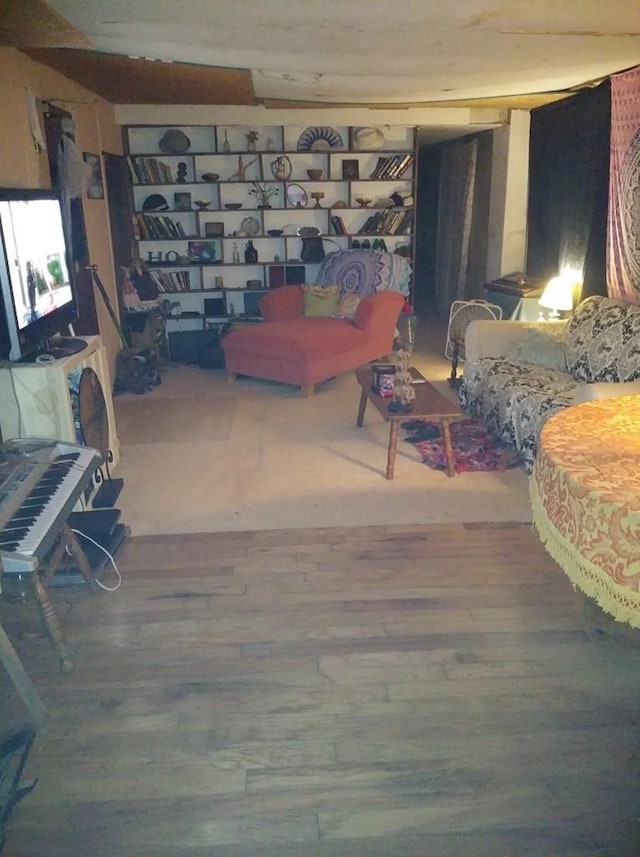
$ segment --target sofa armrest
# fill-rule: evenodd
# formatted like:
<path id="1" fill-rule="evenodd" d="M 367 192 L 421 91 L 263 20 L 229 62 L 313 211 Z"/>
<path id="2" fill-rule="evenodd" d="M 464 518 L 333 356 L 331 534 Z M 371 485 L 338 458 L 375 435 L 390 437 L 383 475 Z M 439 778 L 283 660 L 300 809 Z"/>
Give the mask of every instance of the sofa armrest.
<path id="1" fill-rule="evenodd" d="M 547 324 L 556 333 L 560 324 L 565 326 L 567 322 L 549 322 L 538 324 L 530 322 L 506 320 L 489 320 L 477 319 L 470 322 L 466 329 L 465 336 L 465 361 L 472 362 L 485 357 L 503 357 L 514 347 L 524 341 L 527 330 L 535 326 L 542 334 Z"/>
<path id="2" fill-rule="evenodd" d="M 264 321 L 277 321 L 298 318 L 303 314 L 304 301 L 302 288 L 298 285 L 285 285 L 271 291 L 266 294 L 260 299 L 259 308 Z"/>
<path id="3" fill-rule="evenodd" d="M 627 395 L 640 395 L 640 381 L 630 381 L 626 382 L 601 382 L 578 384 L 573 394 L 573 403 L 578 404 L 598 399 L 610 398 Z"/>
<path id="4" fill-rule="evenodd" d="M 394 291 L 380 291 L 363 298 L 358 305 L 354 320 L 354 326 L 366 332 L 369 339 L 376 338 L 389 339 L 388 350 L 392 347 L 397 323 L 404 301 L 403 295 Z"/>

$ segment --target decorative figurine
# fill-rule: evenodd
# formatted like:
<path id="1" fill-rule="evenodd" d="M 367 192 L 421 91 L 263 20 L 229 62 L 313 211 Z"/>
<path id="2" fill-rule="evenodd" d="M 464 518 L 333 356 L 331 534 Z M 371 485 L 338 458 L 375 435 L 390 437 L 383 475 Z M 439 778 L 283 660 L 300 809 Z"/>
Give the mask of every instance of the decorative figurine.
<path id="1" fill-rule="evenodd" d="M 395 354 L 396 370 L 394 378 L 393 396 L 393 400 L 389 405 L 389 411 L 397 413 L 410 413 L 413 407 L 412 403 L 415 398 L 415 392 L 409 367 L 409 363 L 410 355 L 408 351 L 401 349 Z"/>
<path id="2" fill-rule="evenodd" d="M 259 133 L 255 130 L 251 130 L 246 134 L 247 144 L 247 152 L 256 152 L 256 144 L 258 139 Z"/>
<path id="3" fill-rule="evenodd" d="M 187 166 L 186 162 L 179 162 L 177 166 L 177 174 L 176 183 L 185 183 L 186 181 Z"/>

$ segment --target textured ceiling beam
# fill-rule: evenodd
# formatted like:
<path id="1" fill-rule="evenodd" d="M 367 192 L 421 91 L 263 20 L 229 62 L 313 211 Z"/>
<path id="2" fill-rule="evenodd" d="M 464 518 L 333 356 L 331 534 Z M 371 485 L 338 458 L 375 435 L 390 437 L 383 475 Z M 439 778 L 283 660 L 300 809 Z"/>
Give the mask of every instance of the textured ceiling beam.
<path id="1" fill-rule="evenodd" d="M 45 47 L 92 48 L 92 42 L 43 0 L 0 0 L 0 45 L 7 47 L 25 48 L 32 47 Z"/>
<path id="2" fill-rule="evenodd" d="M 225 104 L 252 105 L 256 104 L 250 72 L 244 69 L 219 68 L 181 63 L 169 63 L 90 51 L 55 49 L 30 49 L 25 51 L 31 58 L 52 68 L 114 104 L 152 103 L 157 104 Z"/>

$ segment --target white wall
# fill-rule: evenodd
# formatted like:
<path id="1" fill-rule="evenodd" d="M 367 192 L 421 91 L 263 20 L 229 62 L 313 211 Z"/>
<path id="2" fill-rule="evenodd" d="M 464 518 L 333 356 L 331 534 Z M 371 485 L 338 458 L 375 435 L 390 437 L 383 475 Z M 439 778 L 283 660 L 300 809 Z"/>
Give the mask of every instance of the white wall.
<path id="1" fill-rule="evenodd" d="M 493 131 L 493 148 L 488 238 L 487 281 L 512 272 L 524 272 L 526 266 L 527 217 L 530 111 L 517 110 L 511 112 L 510 125 Z"/>

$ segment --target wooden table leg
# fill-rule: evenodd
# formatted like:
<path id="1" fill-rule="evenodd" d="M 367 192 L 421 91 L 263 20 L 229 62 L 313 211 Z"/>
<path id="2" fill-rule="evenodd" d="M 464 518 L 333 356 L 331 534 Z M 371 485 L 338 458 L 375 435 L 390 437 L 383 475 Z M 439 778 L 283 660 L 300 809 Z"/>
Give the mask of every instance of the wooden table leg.
<path id="1" fill-rule="evenodd" d="M 440 422 L 447 468 L 447 474 L 449 478 L 455 476 L 455 461 L 450 432 L 450 421 L 446 418 L 442 418 Z"/>
<path id="2" fill-rule="evenodd" d="M 50 601 L 48 591 L 40 579 L 38 572 L 36 571 L 32 573 L 33 580 L 34 594 L 47 630 L 49 636 L 60 663 L 61 672 L 70 672 L 73 668 L 73 662 L 65 642 L 63 634 L 53 607 Z"/>
<path id="3" fill-rule="evenodd" d="M 356 425 L 361 428 L 363 425 L 364 416 L 368 398 L 367 392 L 364 387 L 362 387 L 360 400 L 359 405 Z"/>
<path id="4" fill-rule="evenodd" d="M 390 480 L 394 479 L 394 474 L 397 446 L 398 436 L 399 420 L 391 418 L 390 421 L 390 426 L 388 446 L 388 452 L 386 474 L 386 478 Z"/>

